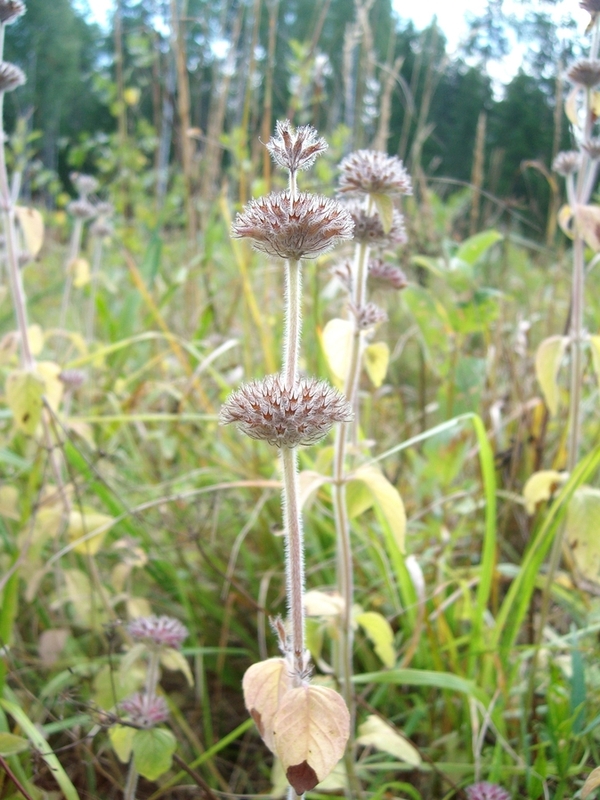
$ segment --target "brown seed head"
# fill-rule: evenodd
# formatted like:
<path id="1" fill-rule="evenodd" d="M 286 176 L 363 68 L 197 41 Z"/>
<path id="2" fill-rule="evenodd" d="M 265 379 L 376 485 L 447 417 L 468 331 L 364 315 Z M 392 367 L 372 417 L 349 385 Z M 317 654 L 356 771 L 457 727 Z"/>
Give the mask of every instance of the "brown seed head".
<path id="1" fill-rule="evenodd" d="M 354 221 L 354 237 L 357 241 L 364 242 L 370 245 L 378 245 L 382 246 L 405 243 L 407 239 L 403 216 L 398 210 L 394 209 L 391 229 L 386 233 L 378 212 L 368 216 L 361 202 L 354 200 L 346 201 L 345 206 Z"/>
<path id="2" fill-rule="evenodd" d="M 93 218 L 96 214 L 96 207 L 84 198 L 71 201 L 67 206 L 67 211 L 74 216 L 85 220 Z"/>
<path id="3" fill-rule="evenodd" d="M 220 413 L 220 423 L 225 424 L 235 422 L 240 430 L 252 438 L 264 440 L 277 447 L 291 447 L 314 444 L 325 436 L 336 422 L 346 422 L 352 419 L 352 410 L 346 399 L 326 382 L 311 378 L 301 378 L 292 386 L 287 386 L 282 375 L 274 374 L 242 386 L 228 398 Z"/>
<path id="4" fill-rule="evenodd" d="M 311 125 L 301 126 L 294 130 L 290 122 L 286 120 L 276 122 L 276 132 L 266 145 L 274 161 L 280 166 L 293 172 L 310 168 L 314 163 L 317 157 L 328 148 L 327 142 L 318 136 L 317 132 Z"/>
<path id="5" fill-rule="evenodd" d="M 24 14 L 26 9 L 24 3 L 19 0 L 0 0 L 0 24 L 12 24 L 18 18 Z"/>
<path id="6" fill-rule="evenodd" d="M 566 176 L 578 170 L 581 165 L 581 155 L 579 151 L 563 151 L 558 153 L 554 160 L 552 167 L 553 170 L 561 175 Z"/>
<path id="7" fill-rule="evenodd" d="M 352 309 L 356 317 L 358 326 L 362 331 L 387 321 L 388 317 L 387 313 L 373 302 L 370 302 L 357 309 Z"/>
<path id="8" fill-rule="evenodd" d="M 572 82 L 588 88 L 592 88 L 600 83 L 600 59 L 580 59 L 571 66 L 567 72 L 568 79 Z"/>
<path id="9" fill-rule="evenodd" d="M 168 706 L 164 697 L 155 695 L 150 695 L 143 693 L 136 693 L 124 700 L 119 704 L 122 711 L 126 713 L 130 718 L 131 722 L 143 728 L 151 728 L 167 720 L 169 715 Z"/>
<path id="10" fill-rule="evenodd" d="M 273 256 L 289 259 L 315 258 L 328 251 L 338 243 L 352 238 L 353 224 L 349 213 L 337 202 L 327 198 L 301 193 L 292 201 L 290 192 L 282 192 L 250 201 L 243 212 L 238 214 L 232 228 L 232 235 L 236 238 L 251 238 L 256 249 Z"/>
<path id="11" fill-rule="evenodd" d="M 26 77 L 23 71 L 15 65 L 9 62 L 2 62 L 0 64 L 0 92 L 8 92 L 13 90 L 26 83 Z"/>
<path id="12" fill-rule="evenodd" d="M 379 151 L 359 150 L 347 156 L 339 165 L 340 172 L 339 189 L 340 193 L 363 194 L 385 194 L 391 196 L 397 196 L 405 194 L 412 194 L 412 187 L 410 177 L 404 168 L 402 161 L 397 157 L 388 155 Z"/>
<path id="13" fill-rule="evenodd" d="M 368 269 L 368 278 L 374 283 L 386 288 L 392 288 L 398 290 L 404 289 L 409 284 L 406 276 L 402 269 L 380 259 L 374 259 L 369 262 Z"/>

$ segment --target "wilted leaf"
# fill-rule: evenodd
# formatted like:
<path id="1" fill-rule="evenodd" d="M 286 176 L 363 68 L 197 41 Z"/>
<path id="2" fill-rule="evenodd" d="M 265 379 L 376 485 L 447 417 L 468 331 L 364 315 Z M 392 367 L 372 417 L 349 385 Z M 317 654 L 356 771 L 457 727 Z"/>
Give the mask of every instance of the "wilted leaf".
<path id="1" fill-rule="evenodd" d="M 33 435 L 41 418 L 43 404 L 44 382 L 40 376 L 30 371 L 15 371 L 10 373 L 7 378 L 5 391 L 7 404 L 13 413 L 16 427 L 27 435 Z"/>
<path id="2" fill-rule="evenodd" d="M 58 410 L 64 391 L 64 383 L 58 378 L 61 372 L 61 368 L 57 363 L 49 361 L 41 361 L 36 366 L 37 372 L 44 382 L 44 395 L 49 405 L 54 411 Z"/>
<path id="3" fill-rule="evenodd" d="M 73 548 L 75 552 L 84 554 L 95 555 L 100 548 L 104 538 L 114 521 L 113 517 L 91 510 L 85 510 L 84 516 L 79 510 L 70 511 L 68 529 L 68 537 L 70 541 L 75 543 Z M 96 535 L 88 536 L 96 530 L 100 531 Z"/>
<path id="4" fill-rule="evenodd" d="M 33 356 L 38 356 L 43 348 L 45 339 L 43 330 L 39 324 L 33 324 L 28 327 L 27 332 L 30 350 Z"/>
<path id="5" fill-rule="evenodd" d="M 9 519 L 18 520 L 20 517 L 18 506 L 18 499 L 19 495 L 16 487 L 8 484 L 0 485 L 0 516 Z"/>
<path id="6" fill-rule="evenodd" d="M 336 318 L 329 321 L 324 328 L 322 335 L 322 343 L 329 367 L 334 378 L 339 382 L 343 382 L 348 372 L 352 342 L 353 328 L 351 321 Z"/>
<path id="7" fill-rule="evenodd" d="M 44 223 L 42 215 L 37 209 L 25 207 L 16 206 L 15 211 L 23 236 L 27 252 L 34 258 L 35 258 L 41 249 L 44 239 Z"/>
<path id="8" fill-rule="evenodd" d="M 308 616 L 321 617 L 337 617 L 341 615 L 344 607 L 344 601 L 340 594 L 336 592 L 327 593 L 316 590 L 310 590 L 304 594 L 304 606 L 305 612 Z"/>
<path id="9" fill-rule="evenodd" d="M 536 376 L 542 390 L 547 407 L 553 416 L 557 414 L 559 403 L 559 393 L 557 379 L 558 373 L 568 342 L 568 337 L 556 335 L 542 341 L 537 350 L 535 358 L 535 366 Z"/>
<path id="10" fill-rule="evenodd" d="M 269 749 L 274 752 L 273 727 L 273 721 L 284 695 L 291 689 L 292 683 L 287 662 L 282 658 L 272 658 L 252 665 L 244 675 L 242 684 L 245 704 L 258 729 L 261 736 Z"/>
<path id="11" fill-rule="evenodd" d="M 393 631 L 387 619 L 377 612 L 364 612 L 356 616 L 356 621 L 363 629 L 374 646 L 374 650 L 385 666 L 390 668 L 394 666 L 396 659 L 396 655 L 394 647 L 394 636 Z"/>
<path id="12" fill-rule="evenodd" d="M 343 755 L 349 734 L 350 720 L 349 713 L 342 697 L 332 689 L 320 686 L 307 685 L 287 690 L 273 721 L 275 752 L 281 761 L 288 780 L 298 795 L 311 790 L 331 772 Z"/>
<path id="13" fill-rule="evenodd" d="M 582 486 L 575 491 L 570 501 L 567 509 L 565 534 L 579 572 L 588 580 L 600 583 L 600 489 L 587 486 Z"/>
<path id="14" fill-rule="evenodd" d="M 83 258 L 78 258 L 71 261 L 70 268 L 73 273 L 73 286 L 76 288 L 81 288 L 89 283 L 91 278 L 91 272 L 89 262 Z"/>
<path id="15" fill-rule="evenodd" d="M 389 233 L 392 227 L 394 206 L 392 197 L 386 194 L 377 194 L 373 193 L 371 197 L 375 204 L 385 233 Z"/>
<path id="16" fill-rule="evenodd" d="M 299 502 L 300 508 L 310 505 L 320 487 L 329 482 L 330 478 L 314 470 L 302 470 L 299 474 L 298 478 L 299 482 Z"/>
<path id="17" fill-rule="evenodd" d="M 172 761 L 172 756 L 175 751 L 177 744 L 176 740 L 171 731 L 163 728 L 155 728 L 147 730 L 137 730 L 133 736 L 132 749 L 135 766 L 140 775 L 150 781 L 154 781 L 170 769 Z"/>
<path id="18" fill-rule="evenodd" d="M 194 686 L 194 681 L 190 667 L 188 662 L 184 655 L 180 651 L 173 648 L 165 648 L 161 653 L 160 660 L 161 664 L 167 669 L 174 671 L 180 671 L 184 674 L 189 686 Z"/>
<path id="19" fill-rule="evenodd" d="M 526 483 L 523 489 L 523 497 L 525 501 L 525 507 L 528 514 L 535 514 L 536 505 L 540 502 L 549 500 L 556 485 L 563 483 L 568 476 L 568 473 L 551 470 L 543 470 L 532 474 Z"/>
<path id="20" fill-rule="evenodd" d="M 358 734 L 357 743 L 366 746 L 370 746 L 394 756 L 399 760 L 412 765 L 416 767 L 420 765 L 422 760 L 419 753 L 411 743 L 377 715 L 371 715 L 358 727 Z"/>
<path id="21" fill-rule="evenodd" d="M 113 748 L 117 756 L 122 763 L 128 763 L 131 755 L 133 739 L 137 729 L 126 726 L 116 725 L 109 729 L 108 735 Z"/>
<path id="22" fill-rule="evenodd" d="M 386 519 L 395 538 L 399 548 L 403 553 L 405 548 L 406 514 L 402 499 L 398 491 L 375 466 L 364 466 L 354 472 L 353 478 L 363 482 L 370 490 L 383 515 Z"/>
<path id="23" fill-rule="evenodd" d="M 600 207 L 589 205 L 579 205 L 575 207 L 575 216 L 578 228 L 587 245 L 595 252 L 600 251 Z"/>
<path id="24" fill-rule="evenodd" d="M 594 790 L 600 786 L 600 767 L 596 767 L 590 774 L 586 780 L 581 790 L 580 797 L 581 795 L 581 800 L 585 800 Z"/>
<path id="25" fill-rule="evenodd" d="M 590 336 L 590 341 L 592 356 L 592 360 L 594 369 L 598 383 L 600 389 L 600 336 Z"/>
<path id="26" fill-rule="evenodd" d="M 28 740 L 20 736 L 7 732 L 0 732 L 0 756 L 5 757 L 15 755 L 29 749 L 30 745 Z"/>
<path id="27" fill-rule="evenodd" d="M 365 367 L 371 381 L 377 389 L 381 386 L 386 376 L 389 362 L 389 348 L 386 342 L 377 342 L 369 345 L 364 349 L 363 358 Z"/>

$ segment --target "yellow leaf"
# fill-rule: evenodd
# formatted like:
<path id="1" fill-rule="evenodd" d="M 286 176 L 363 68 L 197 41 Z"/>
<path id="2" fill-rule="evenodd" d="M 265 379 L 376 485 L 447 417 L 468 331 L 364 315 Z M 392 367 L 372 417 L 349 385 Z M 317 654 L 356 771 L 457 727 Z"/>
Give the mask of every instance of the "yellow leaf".
<path id="1" fill-rule="evenodd" d="M 549 500 L 552 495 L 555 486 L 564 482 L 568 475 L 566 472 L 560 472 L 553 470 L 543 470 L 535 473 L 528 479 L 523 489 L 523 496 L 527 513 L 531 515 L 535 513 L 536 505 L 540 502 Z"/>
<path id="2" fill-rule="evenodd" d="M 125 764 L 129 762 L 132 750 L 133 738 L 136 732 L 135 728 L 119 725 L 115 725 L 110 728 L 108 733 L 110 741 L 115 752 L 120 761 Z"/>
<path id="3" fill-rule="evenodd" d="M 329 482 L 330 478 L 314 470 L 302 470 L 299 474 L 299 502 L 300 508 L 308 507 L 314 499 L 320 487 Z"/>
<path id="4" fill-rule="evenodd" d="M 134 619 L 140 617 L 149 617 L 152 613 L 151 605 L 146 598 L 135 597 L 131 597 L 126 600 L 127 614 L 130 619 Z M 128 577 L 131 571 L 131 565 L 127 564 L 118 564 L 112 572 L 113 584 L 121 577 L 125 580 L 124 576 Z"/>
<path id="5" fill-rule="evenodd" d="M 22 232 L 27 252 L 34 258 L 37 256 L 43 244 L 44 238 L 44 223 L 42 215 L 38 210 L 32 208 L 16 206 L 15 211 L 19 225 Z"/>
<path id="6" fill-rule="evenodd" d="M 66 598 L 71 604 L 74 617 L 76 624 L 97 630 L 108 622 L 108 613 L 97 590 L 92 585 L 88 577 L 83 571 L 75 569 L 65 569 L 63 573 L 66 591 Z"/>
<path id="7" fill-rule="evenodd" d="M 18 498 L 19 496 L 17 488 L 11 485 L 3 484 L 0 488 L 0 516 L 8 519 L 17 520 L 21 517 L 18 508 Z"/>
<path id="8" fill-rule="evenodd" d="M 375 203 L 382 225 L 384 232 L 387 233 L 391 230 L 393 222 L 393 212 L 394 208 L 392 198 L 386 194 L 371 194 L 371 197 Z"/>
<path id="9" fill-rule="evenodd" d="M 582 486 L 574 492 L 567 509 L 565 534 L 577 567 L 582 576 L 588 580 L 600 583 L 600 489 L 587 486 Z"/>
<path id="10" fill-rule="evenodd" d="M 579 87 L 575 86 L 569 93 L 565 101 L 565 114 L 574 127 L 579 128 L 580 124 L 578 109 L 579 105 L 578 101 L 580 92 Z"/>
<path id="11" fill-rule="evenodd" d="M 348 710 L 342 697 L 334 690 L 323 686 L 306 685 L 290 689 L 284 695 L 273 721 L 275 752 L 280 759 L 288 781 L 299 796 L 312 789 L 327 777 L 344 754 L 350 730 L 350 719 Z"/>
<path id="12" fill-rule="evenodd" d="M 293 687 L 288 664 L 283 658 L 272 658 L 252 665 L 244 675 L 242 685 L 245 705 L 254 721 L 264 742 L 271 751 L 275 753 L 273 734 L 273 722 L 283 697 Z"/>
<path id="13" fill-rule="evenodd" d="M 17 428 L 27 435 L 33 435 L 41 418 L 43 404 L 44 382 L 40 376 L 30 371 L 15 371 L 10 373 L 7 378 L 5 391 L 7 404 L 12 412 Z"/>
<path id="14" fill-rule="evenodd" d="M 381 386 L 386 376 L 389 362 L 389 346 L 384 342 L 377 342 L 367 346 L 364 351 L 363 358 L 365 367 L 371 381 L 377 389 Z"/>
<path id="15" fill-rule="evenodd" d="M 590 336 L 590 341 L 592 356 L 592 361 L 599 387 L 600 389 L 600 336 L 596 335 L 597 336 Z"/>
<path id="16" fill-rule="evenodd" d="M 574 236 L 572 223 L 574 218 L 572 207 L 565 204 L 560 209 L 557 216 L 559 225 L 562 230 L 569 238 L 573 239 Z"/>
<path id="17" fill-rule="evenodd" d="M 194 686 L 194 681 L 188 661 L 180 651 L 173 648 L 165 648 L 161 654 L 160 659 L 161 664 L 167 669 L 174 671 L 181 671 L 184 675 L 190 687 Z"/>
<path id="18" fill-rule="evenodd" d="M 304 594 L 304 607 L 306 615 L 310 617 L 337 617 L 341 615 L 344 607 L 344 602 L 340 594 L 336 592 L 327 593 L 316 590 L 310 590 Z"/>
<path id="19" fill-rule="evenodd" d="M 586 243 L 594 252 L 600 251 L 600 207 L 589 205 L 578 205 L 575 209 L 575 216 L 578 229 Z"/>
<path id="20" fill-rule="evenodd" d="M 44 345 L 44 334 L 41 325 L 35 324 L 28 327 L 27 331 L 30 350 L 33 356 L 38 356 L 42 350 Z"/>
<path id="21" fill-rule="evenodd" d="M 402 499 L 398 491 L 375 466 L 364 466 L 354 472 L 353 479 L 361 481 L 368 487 L 394 535 L 399 548 L 403 553 L 405 549 L 406 513 Z"/>
<path id="22" fill-rule="evenodd" d="M 84 554 L 95 555 L 100 548 L 106 534 L 114 523 L 114 519 L 107 515 L 90 510 L 86 510 L 84 515 L 78 510 L 72 510 L 69 515 L 68 534 L 69 540 L 75 543 L 73 548 L 75 552 Z"/>
<path id="23" fill-rule="evenodd" d="M 136 87 L 129 87 L 124 90 L 123 94 L 123 98 L 126 104 L 130 106 L 134 106 L 138 104 L 141 94 L 140 89 Z"/>
<path id="24" fill-rule="evenodd" d="M 38 363 L 36 368 L 38 373 L 44 382 L 44 395 L 50 407 L 56 412 L 60 405 L 64 391 L 64 384 L 59 378 L 61 371 L 61 367 L 54 362 L 47 361 L 43 361 Z"/>
<path id="25" fill-rule="evenodd" d="M 385 666 L 390 668 L 393 667 L 396 661 L 396 653 L 394 647 L 394 636 L 393 631 L 387 619 L 377 612 L 364 612 L 356 616 L 356 621 L 363 629 L 374 646 L 375 651 Z"/>
<path id="26" fill-rule="evenodd" d="M 357 743 L 364 746 L 370 746 L 394 756 L 399 760 L 417 767 L 421 764 L 422 759 L 415 747 L 403 736 L 379 717 L 371 714 L 358 728 L 358 734 Z"/>
<path id="27" fill-rule="evenodd" d="M 89 262 L 83 258 L 77 258 L 69 265 L 73 273 L 73 286 L 76 288 L 81 288 L 91 281 L 91 272 Z"/>
<path id="28" fill-rule="evenodd" d="M 536 376 L 542 390 L 545 402 L 552 416 L 556 415 L 559 405 L 559 393 L 557 379 L 560 366 L 568 341 L 567 337 L 557 335 L 549 337 L 541 342 L 537 350 L 535 358 L 535 366 Z"/>
<path id="29" fill-rule="evenodd" d="M 322 343 L 324 352 L 328 362 L 329 367 L 333 376 L 339 383 L 343 383 L 346 377 L 349 367 L 350 356 L 352 343 L 353 327 L 350 321 L 336 318 L 329 321 L 324 328 L 322 335 Z"/>
<path id="30" fill-rule="evenodd" d="M 586 800 L 589 795 L 600 785 L 600 767 L 596 767 L 590 774 L 586 780 L 581 790 L 580 797 L 581 795 L 581 800 Z"/>

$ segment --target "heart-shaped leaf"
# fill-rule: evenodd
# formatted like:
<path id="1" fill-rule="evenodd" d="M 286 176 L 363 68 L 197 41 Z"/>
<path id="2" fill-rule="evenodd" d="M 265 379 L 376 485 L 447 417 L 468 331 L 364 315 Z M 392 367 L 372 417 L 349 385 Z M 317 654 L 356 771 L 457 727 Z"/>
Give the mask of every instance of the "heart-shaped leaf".
<path id="1" fill-rule="evenodd" d="M 272 658 L 252 665 L 244 675 L 242 684 L 245 704 L 256 725 L 263 740 L 269 749 L 274 753 L 273 728 L 273 721 L 285 693 L 290 690 L 292 685 L 288 663 L 282 658 Z"/>

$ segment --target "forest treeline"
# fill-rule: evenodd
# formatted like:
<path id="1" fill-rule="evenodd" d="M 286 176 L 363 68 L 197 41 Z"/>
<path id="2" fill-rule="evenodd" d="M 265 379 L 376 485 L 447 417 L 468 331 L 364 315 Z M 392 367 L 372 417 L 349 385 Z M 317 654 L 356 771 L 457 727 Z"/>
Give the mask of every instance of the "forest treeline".
<path id="1" fill-rule="evenodd" d="M 570 143 L 562 111 L 563 73 L 571 44 L 548 11 L 556 3 L 535 4 L 522 0 L 523 13 L 518 21 L 503 15 L 502 0 L 490 0 L 483 15 L 471 18 L 471 35 L 463 49 L 450 58 L 443 32 L 434 24 L 422 32 L 393 12 L 391 0 L 143 0 L 118 0 L 109 31 L 89 22 L 70 0 L 28 0 L 26 15 L 17 22 L 7 43 L 6 57 L 22 66 L 28 77 L 27 85 L 11 96 L 7 115 L 26 119 L 28 130 L 42 132 L 34 144 L 42 164 L 66 177 L 73 167 L 95 171 L 108 142 L 123 149 L 126 142 L 144 152 L 139 168 L 156 170 L 156 191 L 164 196 L 168 182 L 180 172 L 189 195 L 193 183 L 199 197 L 208 197 L 221 177 L 220 168 L 260 160 L 259 139 L 266 141 L 276 120 L 288 116 L 298 123 L 309 122 L 331 138 L 335 131 L 346 130 L 343 149 L 374 146 L 402 156 L 412 171 L 454 186 L 475 180 L 480 188 L 511 206 L 528 209 L 543 228 L 551 182 L 547 173 L 555 153 Z M 508 51 L 511 36 L 526 44 L 524 65 L 501 92 L 489 77 L 486 63 Z M 110 166 L 119 172 L 118 158 Z"/>

